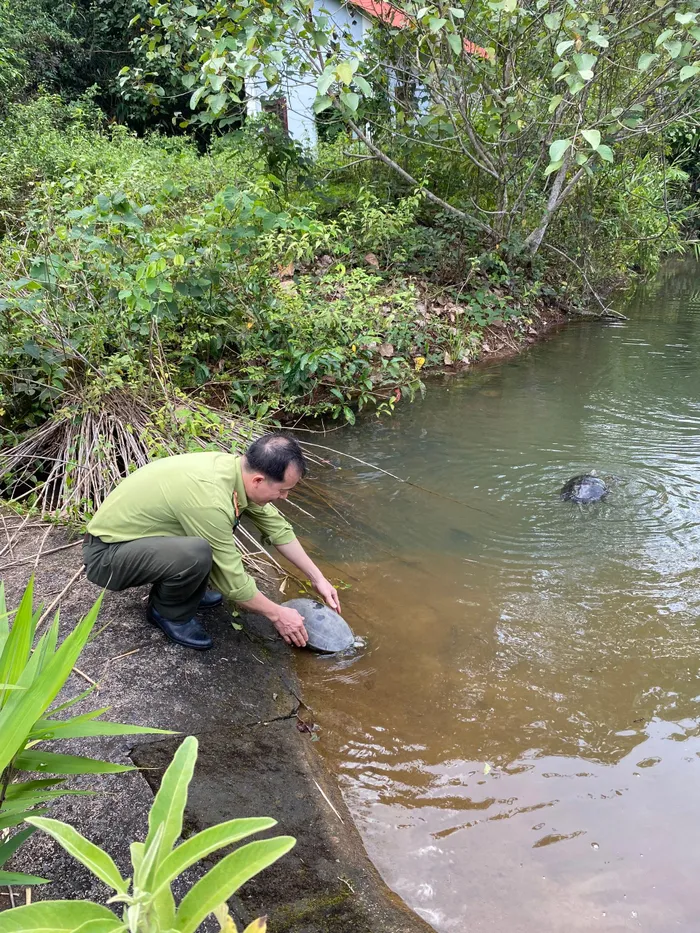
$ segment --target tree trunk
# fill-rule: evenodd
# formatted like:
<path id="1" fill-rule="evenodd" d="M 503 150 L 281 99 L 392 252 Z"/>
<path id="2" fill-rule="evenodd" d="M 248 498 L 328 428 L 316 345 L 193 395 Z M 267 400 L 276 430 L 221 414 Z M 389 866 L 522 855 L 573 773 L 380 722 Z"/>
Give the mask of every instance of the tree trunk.
<path id="1" fill-rule="evenodd" d="M 557 174 L 550 193 L 546 208 L 538 225 L 525 240 L 524 246 L 533 256 L 537 253 L 543 241 L 549 225 L 554 214 L 562 200 L 561 195 L 564 184 L 569 163 L 569 157 L 567 156 Z"/>

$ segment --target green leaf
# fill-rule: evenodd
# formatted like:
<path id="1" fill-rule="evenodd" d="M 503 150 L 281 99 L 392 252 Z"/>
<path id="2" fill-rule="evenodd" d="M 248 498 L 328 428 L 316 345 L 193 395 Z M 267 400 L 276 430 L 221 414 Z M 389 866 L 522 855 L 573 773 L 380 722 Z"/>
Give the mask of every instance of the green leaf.
<path id="1" fill-rule="evenodd" d="M 0 885 L 33 885 L 50 883 L 50 879 L 45 879 L 40 877 L 18 872 L 12 872 L 0 870 Z M 0 918 L 0 930 L 5 933 L 4 921 Z"/>
<path id="2" fill-rule="evenodd" d="M 550 161 L 554 163 L 562 160 L 564 155 L 571 145 L 571 139 L 560 139 L 552 142 L 549 148 Z"/>
<path id="3" fill-rule="evenodd" d="M 96 926 L 89 933 L 112 933 L 125 927 L 112 912 L 105 907 L 85 901 L 63 901 L 42 901 L 3 912 L 0 927 L 1 933 L 76 933 L 76 929 L 87 922 L 102 921 L 104 925 L 100 927 Z"/>
<path id="4" fill-rule="evenodd" d="M 101 736 L 133 735 L 142 734 L 178 734 L 173 731 L 105 721 L 95 721 L 76 716 L 75 720 L 62 721 L 47 719 L 42 719 L 37 722 L 30 735 L 30 739 L 45 740 L 55 738 L 77 738 Z"/>
<path id="5" fill-rule="evenodd" d="M 209 89 L 205 86 L 201 86 L 195 90 L 191 96 L 189 104 L 191 110 L 195 110 L 205 92 Z"/>
<path id="6" fill-rule="evenodd" d="M 679 77 L 680 81 L 683 82 L 697 75 L 700 70 L 700 66 L 696 65 L 686 65 L 680 70 Z"/>
<path id="7" fill-rule="evenodd" d="M 127 925 L 116 920 L 116 926 L 108 926 L 108 921 L 94 920 L 82 924 L 74 930 L 74 933 L 128 933 Z"/>
<path id="8" fill-rule="evenodd" d="M 639 71 L 643 72 L 647 71 L 653 62 L 659 58 L 659 55 L 656 53 L 645 53 L 640 56 L 638 62 L 637 67 Z"/>
<path id="9" fill-rule="evenodd" d="M 30 827 L 21 831 L 16 833 L 0 845 L 0 866 L 4 865 L 15 853 L 20 847 L 33 833 L 34 829 Z"/>
<path id="10" fill-rule="evenodd" d="M 50 716 L 69 708 L 79 703 L 93 693 L 97 687 L 91 686 L 77 696 L 57 706 L 50 709 Z"/>
<path id="11" fill-rule="evenodd" d="M 227 76 L 219 74 L 212 74 L 208 76 L 209 84 L 212 90 L 217 93 L 221 90 L 226 80 Z"/>
<path id="12" fill-rule="evenodd" d="M 333 102 L 331 98 L 327 96 L 317 97 L 313 105 L 314 112 L 318 114 L 324 111 L 332 106 Z"/>
<path id="13" fill-rule="evenodd" d="M 439 31 L 446 24 L 447 20 L 439 17 L 431 16 L 428 21 L 428 24 L 430 32 L 435 33 Z"/>
<path id="14" fill-rule="evenodd" d="M 552 162 L 545 168 L 544 173 L 544 177 L 548 176 L 562 167 L 563 161 L 559 160 L 561 161 Z"/>
<path id="15" fill-rule="evenodd" d="M 215 115 L 223 112 L 229 99 L 230 94 L 223 92 L 217 94 L 208 96 L 206 102 L 209 109 Z"/>
<path id="16" fill-rule="evenodd" d="M 153 845 L 158 828 L 163 827 L 159 850 L 163 857 L 167 856 L 171 851 L 182 830 L 183 814 L 187 799 L 188 788 L 192 777 L 197 757 L 198 741 L 193 736 L 189 736 L 181 743 L 164 775 L 149 814 L 149 830 L 145 843 L 144 852 Z"/>
<path id="17" fill-rule="evenodd" d="M 359 95 L 353 92 L 341 92 L 340 98 L 352 113 L 356 112 L 360 102 L 360 98 Z"/>
<path id="18" fill-rule="evenodd" d="M 664 48 L 669 52 L 670 56 L 674 59 L 679 57 L 682 51 L 683 47 L 683 43 L 679 40 L 672 40 L 664 43 Z"/>
<path id="19" fill-rule="evenodd" d="M 560 57 L 570 48 L 575 44 L 574 40 L 565 40 L 558 43 L 556 47 L 556 54 Z"/>
<path id="20" fill-rule="evenodd" d="M 83 774 L 118 773 L 136 770 L 134 765 L 122 765 L 81 756 L 49 752 L 32 749 L 23 751 L 15 758 L 14 765 L 18 769 L 56 774 Z"/>
<path id="21" fill-rule="evenodd" d="M 545 15 L 543 19 L 544 23 L 548 30 L 555 32 L 560 28 L 561 22 L 561 15 L 557 13 L 551 13 Z"/>
<path id="22" fill-rule="evenodd" d="M 697 13 L 689 12 L 684 13 L 678 12 L 675 15 L 675 21 L 682 25 L 687 25 L 696 21 Z"/>
<path id="23" fill-rule="evenodd" d="M 601 141 L 601 132 L 595 129 L 590 130 L 583 130 L 582 135 L 587 142 L 588 142 L 592 149 L 597 150 Z"/>
<path id="24" fill-rule="evenodd" d="M 357 86 L 365 97 L 369 98 L 373 97 L 373 90 L 370 84 L 366 79 L 359 75 L 355 75 L 353 80 L 355 85 Z"/>
<path id="25" fill-rule="evenodd" d="M 63 783 L 63 779 L 40 779 L 17 783 L 12 783 L 7 787 L 5 801 L 8 802 L 21 801 L 29 797 L 35 797 L 38 793 L 52 788 Z"/>
<path id="26" fill-rule="evenodd" d="M 601 144 L 597 150 L 598 155 L 604 160 L 611 163 L 614 162 L 614 155 L 613 151 L 609 146 Z"/>
<path id="27" fill-rule="evenodd" d="M 58 820 L 36 817 L 26 820 L 30 825 L 44 831 L 59 843 L 62 848 L 88 868 L 95 876 L 119 893 L 125 893 L 128 888 L 128 881 L 122 878 L 118 868 L 109 854 L 83 836 L 71 826 Z"/>
<path id="28" fill-rule="evenodd" d="M 30 688 L 25 691 L 13 692 L 0 714 L 0 734 L 3 738 L 0 748 L 0 773 L 9 764 L 23 744 L 33 724 L 51 704 L 69 676 L 75 663 L 93 628 L 102 602 L 101 594 L 96 603 L 85 617 L 66 638 L 46 665 L 40 678 L 33 682 Z"/>
<path id="29" fill-rule="evenodd" d="M 463 50 L 463 46 L 461 38 L 458 34 L 452 32 L 447 34 L 447 40 L 452 50 L 455 55 L 460 56 Z"/>
<path id="30" fill-rule="evenodd" d="M 14 621 L 0 657 L 0 683 L 17 684 L 29 658 L 37 619 L 32 610 L 34 578 L 32 576 L 26 588 L 16 613 Z M 4 706 L 8 695 L 4 691 L 0 691 L 0 707 Z"/>
<path id="31" fill-rule="evenodd" d="M 317 84 L 317 91 L 320 96 L 324 96 L 327 92 L 334 80 L 334 75 L 331 69 L 326 69 L 319 78 Z"/>
<path id="32" fill-rule="evenodd" d="M 656 38 L 655 42 L 655 46 L 657 47 L 663 44 L 669 38 L 674 35 L 674 29 L 666 29 Z"/>
<path id="33" fill-rule="evenodd" d="M 25 821 L 28 816 L 37 816 L 49 811 L 45 810 L 18 810 L 7 812 L 0 811 L 0 830 L 12 828 L 19 825 Z"/>
<path id="34" fill-rule="evenodd" d="M 344 415 L 347 421 L 351 425 L 355 425 L 355 415 L 351 408 L 346 406 L 343 410 Z"/>
<path id="35" fill-rule="evenodd" d="M 548 113 L 551 114 L 558 108 L 561 103 L 563 99 L 563 95 L 559 94 L 552 97 L 552 98 L 548 107 Z"/>
<path id="36" fill-rule="evenodd" d="M 272 839 L 253 842 L 240 848 L 223 859 L 190 889 L 181 902 L 177 912 L 175 930 L 179 933 L 195 933 L 207 915 L 225 901 L 248 880 L 279 859 L 295 845 L 296 840 L 291 837 L 283 836 Z"/>
<path id="37" fill-rule="evenodd" d="M 239 841 L 248 836 L 273 827 L 277 822 L 272 818 L 248 818 L 246 819 L 236 819 L 213 826 L 184 841 L 162 862 L 154 877 L 154 887 L 159 888 L 170 883 L 189 867 L 219 849 Z"/>
<path id="38" fill-rule="evenodd" d="M 464 10 L 457 8 L 450 7 L 449 10 L 452 16 L 456 19 L 464 19 L 465 15 Z"/>
<path id="39" fill-rule="evenodd" d="M 349 61 L 343 61 L 338 64 L 336 68 L 336 74 L 339 82 L 345 85 L 349 85 L 352 81 L 357 65 L 356 59 L 355 62 Z"/>
<path id="40" fill-rule="evenodd" d="M 3 649 L 9 634 L 9 615 L 6 606 L 4 587 L 4 582 L 0 581 L 0 658 L 2 655 Z"/>
<path id="41" fill-rule="evenodd" d="M 573 59 L 574 63 L 581 77 L 582 78 L 587 81 L 593 79 L 593 69 L 597 61 L 597 57 L 595 55 L 587 54 L 574 54 Z"/>

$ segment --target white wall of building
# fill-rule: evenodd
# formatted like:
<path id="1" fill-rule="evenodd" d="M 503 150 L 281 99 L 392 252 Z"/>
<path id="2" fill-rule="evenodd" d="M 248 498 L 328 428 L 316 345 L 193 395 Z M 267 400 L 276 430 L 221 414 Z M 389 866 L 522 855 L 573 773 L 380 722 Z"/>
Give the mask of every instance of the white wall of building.
<path id="1" fill-rule="evenodd" d="M 286 97 L 288 127 L 290 136 L 309 148 L 316 148 L 318 139 L 315 116 L 313 106 L 316 95 L 316 86 L 313 76 L 301 76 L 291 69 L 283 78 L 280 86 L 274 89 L 273 95 Z M 337 38 L 343 48 L 348 48 L 347 39 L 342 38 L 349 33 L 354 42 L 362 42 L 371 27 L 371 21 L 358 9 L 347 3 L 341 3 L 336 0 L 315 0 L 315 13 L 325 12 L 331 17 L 337 28 Z M 264 78 L 259 77 L 246 82 L 247 110 L 250 115 L 262 112 L 262 101 L 269 94 Z"/>

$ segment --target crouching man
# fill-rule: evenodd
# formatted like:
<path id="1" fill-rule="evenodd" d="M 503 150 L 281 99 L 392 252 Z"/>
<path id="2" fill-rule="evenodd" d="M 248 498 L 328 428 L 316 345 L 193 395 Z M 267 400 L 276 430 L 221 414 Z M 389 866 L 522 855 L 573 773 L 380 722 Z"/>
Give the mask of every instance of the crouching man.
<path id="1" fill-rule="evenodd" d="M 338 593 L 305 552 L 293 530 L 272 503 L 285 499 L 306 472 L 306 462 L 299 444 L 289 436 L 271 433 L 254 442 L 243 457 L 216 452 L 184 454 L 156 460 L 129 475 L 110 493 L 89 524 L 83 550 L 87 578 L 96 585 L 117 591 L 149 584 L 151 588 L 146 615 L 171 640 L 188 648 L 209 649 L 213 642 L 194 613 L 220 604 L 224 597 L 246 609 L 265 615 L 288 644 L 304 647 L 308 637 L 300 613 L 277 604 L 258 591 L 255 581 L 245 572 L 233 535 L 242 515 L 247 515 L 262 533 L 264 542 L 271 544 L 308 579 L 325 602 L 339 612 Z M 209 580 L 217 590 L 208 590 Z"/>

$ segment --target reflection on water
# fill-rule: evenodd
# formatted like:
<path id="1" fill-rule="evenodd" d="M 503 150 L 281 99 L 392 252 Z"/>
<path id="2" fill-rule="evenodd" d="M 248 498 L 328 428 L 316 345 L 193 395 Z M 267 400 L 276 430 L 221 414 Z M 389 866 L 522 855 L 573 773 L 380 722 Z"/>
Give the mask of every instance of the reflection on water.
<path id="1" fill-rule="evenodd" d="M 298 668 L 323 730 L 319 747 L 336 770 L 371 855 L 390 885 L 441 932 L 486 930 L 511 933 L 642 929 L 648 933 L 697 930 L 696 878 L 700 872 L 700 576 L 700 294 L 700 270 L 693 264 L 676 265 L 630 303 L 626 324 L 573 326 L 514 361 L 431 387 L 426 399 L 381 422 L 369 419 L 352 431 L 334 435 L 334 447 L 435 491 L 433 496 L 366 466 L 336 457 L 342 468 L 331 480 L 343 503 L 322 528 L 308 528 L 316 549 L 333 564 L 328 573 L 352 584 L 344 595 L 344 615 L 371 646 L 360 656 L 336 664 L 300 654 Z M 569 477 L 594 468 L 614 482 L 606 501 L 584 508 L 558 500 L 558 490 Z"/>

